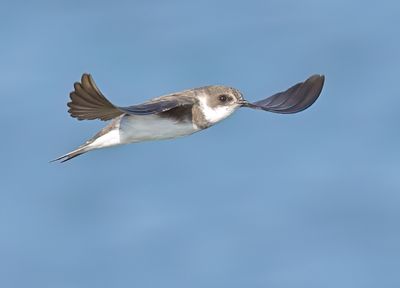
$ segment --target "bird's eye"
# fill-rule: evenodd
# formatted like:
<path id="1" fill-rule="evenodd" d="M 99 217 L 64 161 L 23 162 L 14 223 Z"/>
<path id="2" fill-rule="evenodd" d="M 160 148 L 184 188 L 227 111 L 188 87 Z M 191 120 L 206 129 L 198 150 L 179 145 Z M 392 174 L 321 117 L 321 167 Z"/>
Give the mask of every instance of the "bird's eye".
<path id="1" fill-rule="evenodd" d="M 228 98 L 226 95 L 221 95 L 220 94 L 219 99 L 221 102 L 226 102 Z"/>

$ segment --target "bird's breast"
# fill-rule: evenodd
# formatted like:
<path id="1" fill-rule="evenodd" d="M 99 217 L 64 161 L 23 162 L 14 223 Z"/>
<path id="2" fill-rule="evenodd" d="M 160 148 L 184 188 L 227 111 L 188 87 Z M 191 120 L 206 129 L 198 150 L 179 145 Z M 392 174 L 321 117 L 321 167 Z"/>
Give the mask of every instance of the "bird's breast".
<path id="1" fill-rule="evenodd" d="M 153 140 L 169 139 L 189 135 L 200 130 L 190 121 L 177 121 L 176 119 L 161 117 L 157 115 L 148 115 L 142 116 L 130 115 L 126 115 L 121 118 L 119 127 L 121 144 Z"/>

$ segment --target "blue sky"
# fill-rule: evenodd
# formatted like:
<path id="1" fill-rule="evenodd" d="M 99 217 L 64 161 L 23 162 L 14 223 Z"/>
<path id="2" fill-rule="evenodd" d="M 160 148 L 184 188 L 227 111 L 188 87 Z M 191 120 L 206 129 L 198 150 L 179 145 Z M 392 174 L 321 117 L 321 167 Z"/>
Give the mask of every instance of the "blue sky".
<path id="1" fill-rule="evenodd" d="M 0 79 L 2 150 L 0 193 L 0 287 L 7 287 L 368 287 L 399 287 L 400 243 L 399 112 L 400 41 L 398 36 L 400 5 L 395 1 L 284 1 L 1 1 L 0 6 Z M 318 73 L 327 75 L 322 97 L 309 109 L 296 115 L 280 115 L 242 109 L 225 121 L 205 131 L 177 140 L 137 144 L 89 153 L 62 165 L 47 162 L 76 147 L 103 127 L 103 122 L 78 121 L 68 116 L 66 103 L 73 84 L 85 72 L 91 73 L 102 91 L 117 105 L 130 105 L 163 94 L 203 85 L 222 84 L 239 88 L 248 100 L 261 99 Z"/>

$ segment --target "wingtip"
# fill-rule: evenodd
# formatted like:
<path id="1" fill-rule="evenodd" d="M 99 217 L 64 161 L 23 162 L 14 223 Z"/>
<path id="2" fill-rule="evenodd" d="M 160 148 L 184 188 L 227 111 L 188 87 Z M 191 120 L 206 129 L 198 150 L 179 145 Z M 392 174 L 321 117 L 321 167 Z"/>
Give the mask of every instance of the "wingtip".
<path id="1" fill-rule="evenodd" d="M 85 77 L 91 77 L 91 74 L 86 72 L 84 72 L 81 77 L 82 81 Z"/>
<path id="2" fill-rule="evenodd" d="M 313 74 L 313 75 L 309 77 L 306 81 L 309 80 L 320 80 L 324 81 L 325 79 L 325 75 L 323 74 Z"/>
<path id="3" fill-rule="evenodd" d="M 282 92 L 279 92 L 265 99 L 246 105 L 248 107 L 255 109 L 259 109 L 271 112 L 283 114 L 292 114 L 300 112 L 308 108 L 317 100 L 321 93 L 324 85 L 325 76 L 321 74 L 315 74 L 308 77 L 305 81 L 297 83 L 288 89 Z"/>
<path id="4" fill-rule="evenodd" d="M 322 85 L 324 85 L 325 81 L 325 75 L 321 74 L 323 75 L 320 75 L 322 81 Z"/>
<path id="5" fill-rule="evenodd" d="M 316 94 L 318 95 L 317 98 L 322 91 L 325 81 L 325 75 L 323 74 L 315 74 L 311 76 L 305 81 L 303 82 L 305 83 L 307 82 L 311 84 L 312 82 L 312 85 L 319 86 L 319 92 Z"/>
<path id="6" fill-rule="evenodd" d="M 325 75 L 321 74 L 322 75 L 317 75 L 319 76 L 318 79 L 320 87 L 319 91 L 320 90 L 318 94 L 320 94 L 322 91 L 323 87 L 325 83 Z"/>

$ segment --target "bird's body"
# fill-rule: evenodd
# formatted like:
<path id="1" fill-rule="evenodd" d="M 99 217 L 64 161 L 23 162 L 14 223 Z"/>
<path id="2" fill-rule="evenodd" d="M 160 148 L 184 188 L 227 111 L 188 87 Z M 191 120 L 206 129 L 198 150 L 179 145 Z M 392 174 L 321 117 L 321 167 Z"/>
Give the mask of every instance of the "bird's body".
<path id="1" fill-rule="evenodd" d="M 200 130 L 197 126 L 188 121 L 178 121 L 171 119 L 161 117 L 157 115 L 148 115 L 140 116 L 124 114 L 115 119 L 107 126 L 102 130 L 104 134 L 95 136 L 93 140 L 89 140 L 91 149 L 103 148 L 111 146 L 141 142 L 146 141 L 170 139 L 183 136 L 189 135 Z"/>
<path id="2" fill-rule="evenodd" d="M 155 98 L 141 104 L 127 107 L 117 107 L 107 100 L 97 87 L 89 74 L 83 74 L 81 83 L 77 82 L 74 86 L 75 90 L 70 95 L 72 101 L 68 103 L 70 115 L 81 120 L 113 120 L 89 140 L 75 150 L 54 160 L 66 161 L 92 150 L 125 144 L 156 140 L 171 139 L 192 134 L 210 127 L 229 116 L 242 106 L 279 113 L 295 113 L 303 110 L 310 106 L 320 94 L 324 80 L 323 76 L 314 75 L 304 82 L 297 84 L 286 91 L 278 93 L 266 99 L 253 103 L 247 102 L 238 90 L 230 87 L 222 86 L 207 86 L 188 90 Z"/>
<path id="3" fill-rule="evenodd" d="M 141 116 L 125 115 L 121 118 L 120 131 L 122 145 L 123 144 L 146 141 L 157 140 L 172 139 L 178 137 L 189 135 L 200 130 L 195 124 L 189 121 L 178 121 L 174 119 L 161 117 L 157 115 L 149 115 Z"/>

